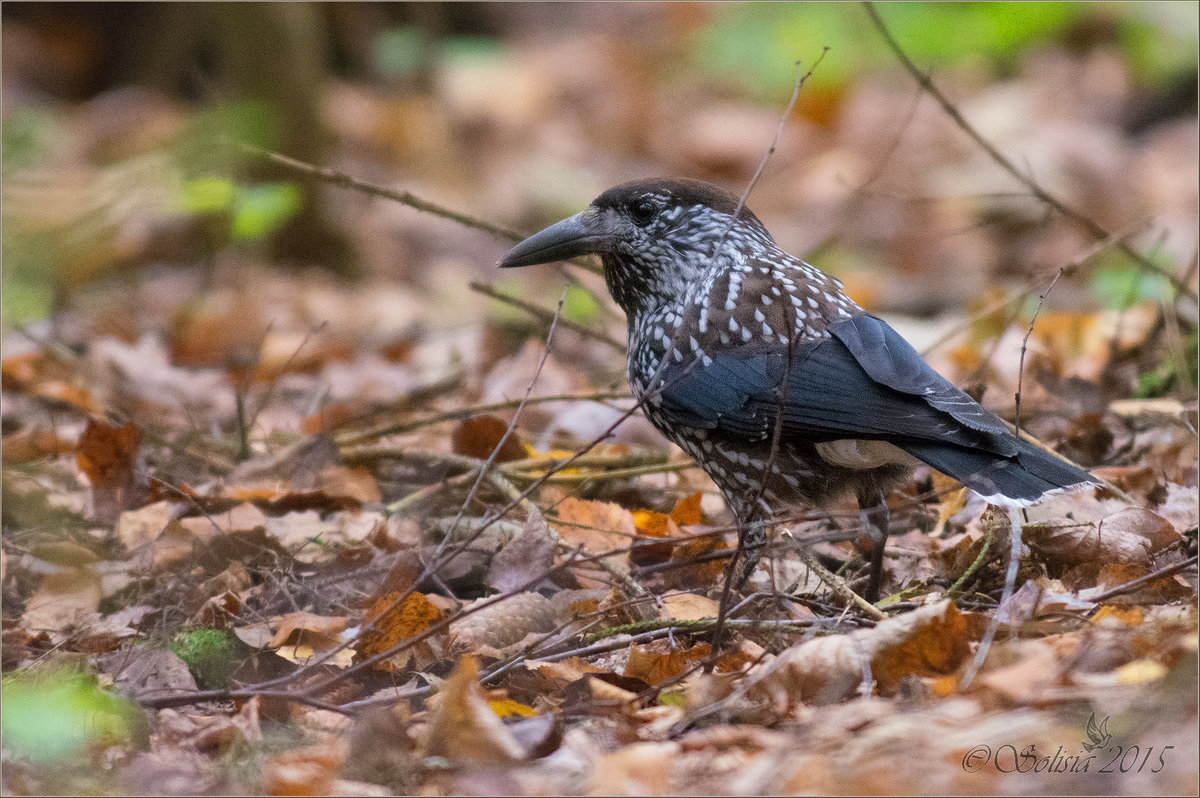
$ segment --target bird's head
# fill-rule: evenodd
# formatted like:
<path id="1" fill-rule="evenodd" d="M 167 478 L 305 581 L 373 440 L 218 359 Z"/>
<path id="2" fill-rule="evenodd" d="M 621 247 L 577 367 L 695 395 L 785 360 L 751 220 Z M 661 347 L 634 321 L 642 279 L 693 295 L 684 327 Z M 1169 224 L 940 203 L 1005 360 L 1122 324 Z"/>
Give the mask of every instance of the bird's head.
<path id="1" fill-rule="evenodd" d="M 601 255 L 606 282 L 611 295 L 630 317 L 686 294 L 689 287 L 698 284 L 715 264 L 740 248 L 774 246 L 774 242 L 758 218 L 733 195 L 717 186 L 697 180 L 654 178 L 625 183 L 603 192 L 583 211 L 551 226 L 518 243 L 499 263 L 499 267 L 516 267 L 556 261 L 593 253 Z"/>

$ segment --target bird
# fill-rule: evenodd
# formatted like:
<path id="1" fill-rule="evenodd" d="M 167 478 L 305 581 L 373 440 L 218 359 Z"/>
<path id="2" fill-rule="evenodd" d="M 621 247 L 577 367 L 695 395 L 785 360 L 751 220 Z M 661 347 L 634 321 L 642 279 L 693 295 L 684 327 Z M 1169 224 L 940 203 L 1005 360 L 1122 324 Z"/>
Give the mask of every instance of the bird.
<path id="1" fill-rule="evenodd" d="M 737 524 L 742 562 L 734 583 L 740 588 L 758 564 L 770 521 L 789 508 L 819 508 L 852 494 L 873 544 L 865 599 L 878 600 L 889 520 L 886 496 L 922 463 L 959 481 L 992 504 L 1025 507 L 1052 493 L 1079 489 L 1098 481 L 1086 471 L 1012 434 L 1004 422 L 938 373 L 893 328 L 846 296 L 841 282 L 780 248 L 759 218 L 737 196 L 713 184 L 688 178 L 647 178 L 624 183 L 602 192 L 586 209 L 519 242 L 496 264 L 507 269 L 599 254 L 608 292 L 628 318 L 627 372 L 631 390 L 654 427 L 693 458 L 719 488 Z"/>

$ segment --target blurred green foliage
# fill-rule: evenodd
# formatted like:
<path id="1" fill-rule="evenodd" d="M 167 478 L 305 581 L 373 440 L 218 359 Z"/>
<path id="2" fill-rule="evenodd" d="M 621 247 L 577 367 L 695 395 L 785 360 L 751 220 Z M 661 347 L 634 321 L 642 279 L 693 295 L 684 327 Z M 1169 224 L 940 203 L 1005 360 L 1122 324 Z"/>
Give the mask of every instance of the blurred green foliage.
<path id="1" fill-rule="evenodd" d="M 123 183 L 130 195 L 145 189 L 165 189 L 172 194 L 173 203 L 160 209 L 162 213 L 196 217 L 223 214 L 229 216 L 229 233 L 214 240 L 255 244 L 267 239 L 301 211 L 303 199 L 299 186 L 289 182 L 252 182 L 238 179 L 253 157 L 228 144 L 240 141 L 264 148 L 278 146 L 279 114 L 268 102 L 244 101 L 218 104 L 194 113 L 180 134 L 163 143 L 157 153 L 125 152 L 109 160 L 98 155 L 82 175 L 90 175 L 77 204 L 80 209 L 92 206 L 101 210 L 85 219 L 62 216 L 57 227 L 27 215 L 29 207 L 19 202 L 3 206 L 3 235 L 0 239 L 0 310 L 6 326 L 50 315 L 62 286 L 80 283 L 71 277 L 72 264 L 86 263 L 102 278 L 129 269 L 117 251 L 110 253 L 113 263 L 95 268 L 112 242 L 105 240 L 132 220 L 121 215 L 126 206 L 106 194 L 114 183 Z M 62 116 L 46 109 L 20 109 L 4 114 L 2 126 L 2 174 L 13 186 L 36 185 L 56 177 L 64 151 L 73 149 Z M 160 158 L 162 168 L 138 168 L 156 161 Z"/>
<path id="2" fill-rule="evenodd" d="M 303 200 L 299 187 L 291 182 L 275 182 L 237 186 L 234 193 L 233 206 L 232 235 L 235 241 L 261 241 L 280 229 L 301 210 Z"/>
<path id="3" fill-rule="evenodd" d="M 1090 290 L 1101 307 L 1113 310 L 1126 310 L 1143 301 L 1172 301 L 1175 290 L 1165 277 L 1147 271 L 1114 252 L 1091 269 L 1089 284 Z M 1166 271 L 1170 264 L 1161 264 Z"/>
<path id="4" fill-rule="evenodd" d="M 422 27 L 411 25 L 398 25 L 385 29 L 373 39 L 371 50 L 371 64 L 380 74 L 395 79 L 409 78 L 439 63 L 447 64 L 452 68 L 472 65 L 489 66 L 503 58 L 505 51 L 504 43 L 489 37 L 465 35 L 451 35 L 436 39 Z"/>
<path id="5" fill-rule="evenodd" d="M 123 744 L 138 736 L 143 725 L 138 708 L 127 701 L 100 688 L 95 677 L 66 667 L 37 669 L 6 677 L 0 689 L 3 745 L 16 755 L 39 761 L 62 760 L 80 756 L 89 747 Z"/>
<path id="6" fill-rule="evenodd" d="M 429 35 L 420 26 L 402 25 L 388 28 L 375 37 L 371 46 L 371 64 L 382 75 L 393 78 L 404 78 L 417 73 L 424 64 L 430 45 Z"/>
<path id="7" fill-rule="evenodd" d="M 565 319 L 581 324 L 587 325 L 598 319 L 600 307 L 592 293 L 578 286 L 569 286 L 566 290 L 562 312 Z"/>
<path id="8" fill-rule="evenodd" d="M 1010 75 L 1022 53 L 1038 45 L 1052 43 L 1069 48 L 1108 30 L 1137 79 L 1152 86 L 1167 80 L 1181 70 L 1195 69 L 1197 42 L 1197 3 L 964 2 L 958 3 L 879 3 L 877 10 L 899 43 L 920 68 L 974 66 L 989 69 L 996 78 Z M 708 72 L 731 76 L 759 100 L 776 102 L 794 80 L 789 66 L 799 59 L 807 69 L 827 46 L 832 50 L 812 78 L 815 85 L 838 86 L 865 70 L 897 67 L 859 3 L 750 3 L 719 4 L 710 23 L 697 34 L 691 48 L 696 66 Z"/>

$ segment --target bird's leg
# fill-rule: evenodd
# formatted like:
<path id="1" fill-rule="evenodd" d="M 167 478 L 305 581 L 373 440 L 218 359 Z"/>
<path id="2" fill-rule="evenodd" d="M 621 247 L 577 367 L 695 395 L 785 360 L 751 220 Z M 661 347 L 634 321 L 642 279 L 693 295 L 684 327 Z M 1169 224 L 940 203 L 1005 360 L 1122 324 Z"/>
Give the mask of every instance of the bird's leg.
<path id="1" fill-rule="evenodd" d="M 719 653 L 726 618 L 732 598 L 743 586 L 761 558 L 766 536 L 766 523 L 761 520 L 748 521 L 738 517 L 737 524 L 738 544 L 726 567 L 718 612 L 712 635 L 710 656 L 705 665 L 705 672 L 711 672 Z"/>
<path id="2" fill-rule="evenodd" d="M 860 518 L 873 543 L 868 581 L 864 597 L 872 603 L 878 600 L 882 573 L 883 557 L 885 545 L 889 532 L 889 513 L 885 498 L 880 492 L 859 496 Z"/>

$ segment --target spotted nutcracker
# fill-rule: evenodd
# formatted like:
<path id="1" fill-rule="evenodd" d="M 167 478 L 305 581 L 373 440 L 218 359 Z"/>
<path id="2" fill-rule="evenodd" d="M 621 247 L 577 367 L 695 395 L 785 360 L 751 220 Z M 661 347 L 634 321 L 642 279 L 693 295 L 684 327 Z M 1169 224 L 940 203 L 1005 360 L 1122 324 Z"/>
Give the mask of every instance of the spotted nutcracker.
<path id="1" fill-rule="evenodd" d="M 522 241 L 499 262 L 500 267 L 517 267 L 599 253 L 609 293 L 628 315 L 628 381 L 653 425 L 695 459 L 720 488 L 739 525 L 746 556 L 736 584 L 741 585 L 760 559 L 765 524 L 791 505 L 821 506 L 845 493 L 853 493 L 874 543 L 867 597 L 877 598 L 888 523 L 885 495 L 921 461 L 958 480 L 994 504 L 1025 506 L 1049 493 L 1096 482 L 1090 474 L 1012 435 L 1003 422 L 930 368 L 913 348 L 882 320 L 866 312 L 843 293 L 840 282 L 781 250 L 758 218 L 733 195 L 711 184 L 687 179 L 645 179 L 619 185 L 598 196 L 587 209 Z"/>

